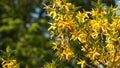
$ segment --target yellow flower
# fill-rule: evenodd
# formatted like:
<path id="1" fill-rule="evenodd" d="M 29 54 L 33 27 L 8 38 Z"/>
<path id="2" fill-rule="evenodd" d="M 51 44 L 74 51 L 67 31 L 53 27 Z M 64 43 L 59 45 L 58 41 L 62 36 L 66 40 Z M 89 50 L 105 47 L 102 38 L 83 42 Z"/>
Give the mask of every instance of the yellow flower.
<path id="1" fill-rule="evenodd" d="M 56 23 L 49 23 L 51 26 L 47 29 L 50 30 L 55 30 L 56 28 Z"/>
<path id="2" fill-rule="evenodd" d="M 63 15 L 61 14 L 57 14 L 57 17 L 59 17 L 55 20 L 63 20 Z"/>
<path id="3" fill-rule="evenodd" d="M 94 64 L 97 66 L 100 64 L 96 59 L 93 63 Z"/>
<path id="4" fill-rule="evenodd" d="M 89 50 L 88 45 L 89 44 L 85 44 L 84 47 L 83 45 L 81 50 L 85 52 L 87 51 L 88 48 Z"/>
<path id="5" fill-rule="evenodd" d="M 65 29 L 66 23 L 65 25 L 66 22 L 62 20 L 59 20 L 57 21 L 58 31 L 63 30 Z"/>
<path id="6" fill-rule="evenodd" d="M 59 6 L 59 7 L 63 5 L 61 3 L 63 2 L 60 0 L 53 0 L 53 6 L 56 7 L 54 6 Z"/>
<path id="7" fill-rule="evenodd" d="M 50 38 L 52 39 L 55 35 L 55 34 L 52 30 L 50 33 Z"/>
<path id="8" fill-rule="evenodd" d="M 57 8 L 51 8 L 49 13 L 47 15 L 52 17 L 53 19 L 57 16 L 56 9 Z"/>
<path id="9" fill-rule="evenodd" d="M 91 15 L 97 17 L 99 13 L 98 12 L 100 11 L 93 9 L 92 8 Z"/>
<path id="10" fill-rule="evenodd" d="M 94 50 L 90 50 L 87 54 L 86 56 L 90 58 L 92 60 L 94 60 L 96 57 L 97 56 L 101 55 L 96 51 L 96 47 Z"/>
<path id="11" fill-rule="evenodd" d="M 101 11 L 100 15 L 103 16 L 107 15 L 107 13 L 104 9 L 103 11 Z"/>
<path id="12" fill-rule="evenodd" d="M 100 63 L 101 62 L 104 62 L 104 58 L 105 60 L 104 55 L 103 53 L 102 53 L 99 58 Z"/>
<path id="13" fill-rule="evenodd" d="M 115 51 L 114 46 L 112 41 L 109 41 L 106 47 L 106 49 L 108 52 L 109 53 L 114 53 Z"/>
<path id="14" fill-rule="evenodd" d="M 93 39 L 96 39 L 98 36 L 98 32 L 94 32 L 90 34 Z"/>
<path id="15" fill-rule="evenodd" d="M 70 58 L 73 54 L 73 52 L 71 51 L 72 50 L 67 47 L 68 48 L 63 51 L 63 52 L 65 55 L 66 60 L 69 60 Z"/>
<path id="16" fill-rule="evenodd" d="M 48 9 L 46 10 L 50 9 L 50 7 L 44 3 L 42 3 L 44 7 L 44 9 Z"/>
<path id="17" fill-rule="evenodd" d="M 71 6 L 71 3 L 65 3 L 64 1 L 63 5 L 60 6 L 60 10 L 65 9 L 65 11 L 69 11 L 69 6 Z"/>
<path id="18" fill-rule="evenodd" d="M 70 48 L 69 46 L 71 45 L 67 44 L 66 45 L 61 47 L 63 49 L 61 51 L 57 51 L 57 55 L 59 56 L 60 60 L 68 60 L 68 62 L 71 58 L 73 54 L 73 53 Z M 59 49 L 58 48 L 58 50 L 59 50 Z"/>
<path id="19" fill-rule="evenodd" d="M 99 32 L 100 30 L 100 24 L 96 22 L 95 22 L 90 26 L 92 26 L 92 30 L 96 32 Z"/>
<path id="20" fill-rule="evenodd" d="M 59 33 L 58 37 L 60 40 L 61 41 L 61 45 L 64 45 L 64 38 L 65 34 L 63 33 Z"/>
<path id="21" fill-rule="evenodd" d="M 80 23 L 80 21 L 84 22 L 84 20 L 85 16 L 79 11 L 76 16 L 76 17 Z"/>
<path id="22" fill-rule="evenodd" d="M 75 41 L 77 39 L 78 35 L 78 31 L 76 30 L 72 30 L 74 31 L 70 32 L 72 36 L 71 36 L 70 40 L 74 40 Z"/>
<path id="23" fill-rule="evenodd" d="M 115 62 L 119 62 L 120 60 L 120 53 L 119 51 L 116 55 L 115 60 Z"/>
<path id="24" fill-rule="evenodd" d="M 81 68 L 84 68 L 86 62 L 84 61 L 86 60 L 81 60 L 78 62 L 76 63 L 81 65 Z"/>
<path id="25" fill-rule="evenodd" d="M 94 60 L 96 56 L 97 56 L 101 55 L 96 51 L 96 47 L 93 52 L 92 60 L 93 59 Z"/>
<path id="26" fill-rule="evenodd" d="M 54 42 L 53 45 L 55 45 L 51 48 L 54 50 L 56 50 L 57 49 L 58 51 L 58 47 L 60 44 L 60 42 Z"/>
<path id="27" fill-rule="evenodd" d="M 84 18 L 84 17 L 80 11 L 79 11 L 76 16 L 77 19 Z"/>
<path id="28" fill-rule="evenodd" d="M 2 59 L 2 67 L 5 68 L 17 68 L 16 61 L 17 60 L 6 60 Z"/>
<path id="29" fill-rule="evenodd" d="M 116 28 L 119 32 L 120 30 L 120 24 L 118 24 Z"/>
<path id="30" fill-rule="evenodd" d="M 79 33 L 78 39 L 81 43 L 85 43 L 86 41 L 87 34 L 83 33 L 81 33 L 80 35 Z"/>

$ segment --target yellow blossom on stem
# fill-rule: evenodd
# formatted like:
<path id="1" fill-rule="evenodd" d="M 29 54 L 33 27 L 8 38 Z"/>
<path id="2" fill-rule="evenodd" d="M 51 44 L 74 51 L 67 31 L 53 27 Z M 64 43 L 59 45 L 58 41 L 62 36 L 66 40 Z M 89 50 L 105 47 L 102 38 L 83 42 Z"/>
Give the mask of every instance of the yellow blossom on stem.
<path id="1" fill-rule="evenodd" d="M 48 23 L 51 25 L 49 29 L 47 30 L 55 30 L 56 28 L 56 23 Z"/>
<path id="2" fill-rule="evenodd" d="M 2 59 L 2 67 L 5 68 L 17 68 L 16 61 L 17 60 L 6 60 Z"/>
<path id="3" fill-rule="evenodd" d="M 94 60 L 96 57 L 97 56 L 101 55 L 96 51 L 96 47 L 95 49 L 88 51 L 89 52 L 85 55 L 88 57 L 92 60 Z"/>
<path id="4" fill-rule="evenodd" d="M 81 68 L 84 68 L 85 66 L 85 61 L 83 60 L 81 60 L 76 63 L 81 65 Z"/>
<path id="5" fill-rule="evenodd" d="M 50 11 L 51 12 L 46 15 L 51 16 L 52 16 L 53 20 L 57 15 L 56 10 L 56 8 L 51 8 Z"/>

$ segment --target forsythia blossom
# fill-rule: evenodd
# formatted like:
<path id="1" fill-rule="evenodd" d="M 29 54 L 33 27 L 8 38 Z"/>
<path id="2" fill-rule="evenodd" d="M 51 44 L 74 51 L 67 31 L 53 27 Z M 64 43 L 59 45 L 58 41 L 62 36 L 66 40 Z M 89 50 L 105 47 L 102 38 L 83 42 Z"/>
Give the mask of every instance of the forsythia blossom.
<path id="1" fill-rule="evenodd" d="M 92 9 L 91 11 L 87 11 L 83 10 L 83 12 L 79 11 L 73 12 L 74 7 L 71 11 L 71 7 L 74 6 L 72 3 L 68 3 L 67 1 L 63 0 L 50 0 L 50 5 L 48 5 L 44 4 L 45 8 L 48 12 L 47 11 L 47 15 L 53 19 L 54 21 L 50 23 L 50 28 L 47 30 L 51 31 L 51 38 L 57 37 L 57 41 L 53 42 L 53 50 L 57 51 L 56 52 L 56 53 L 61 60 L 67 60 L 74 59 L 78 60 L 74 57 L 76 57 L 83 60 L 77 61 L 79 62 L 76 64 L 80 64 L 82 68 L 86 66 L 84 65 L 89 65 L 91 63 L 93 65 L 97 66 L 100 64 L 101 64 L 106 67 L 119 67 L 120 65 L 120 43 L 119 45 L 120 39 L 120 17 L 116 15 L 113 11 L 114 8 L 110 8 L 108 13 L 108 9 L 103 10 L 101 9 Z M 79 47 L 79 52 L 83 53 L 83 55 L 79 56 L 75 55 L 76 53 L 71 47 L 74 45 L 69 42 L 74 41 L 75 41 L 79 43 L 80 49 Z M 118 40 L 113 40 L 113 39 L 117 39 Z M 88 61 L 89 58 L 90 63 Z"/>

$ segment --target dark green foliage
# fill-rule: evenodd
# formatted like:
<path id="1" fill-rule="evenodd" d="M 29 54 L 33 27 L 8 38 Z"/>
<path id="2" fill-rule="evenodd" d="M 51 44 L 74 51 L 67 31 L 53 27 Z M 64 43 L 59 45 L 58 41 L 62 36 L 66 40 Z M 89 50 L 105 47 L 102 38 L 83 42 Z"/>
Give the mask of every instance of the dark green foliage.
<path id="1" fill-rule="evenodd" d="M 20 65 L 20 68 L 26 68 L 24 67 L 33 68 L 39 68 L 43 66 L 45 62 L 50 62 L 54 56 L 51 49 L 51 44 L 50 39 L 43 35 L 46 33 L 48 33 L 47 30 L 48 26 L 46 17 L 43 15 L 45 12 L 46 11 L 42 9 L 42 0 L 1 0 L 0 3 L 0 49 L 3 51 L 5 51 L 6 47 L 9 46 L 10 46 L 11 50 L 14 50 L 14 53 L 12 55 L 17 61 Z M 34 17 L 33 13 L 38 15 L 38 17 Z M 37 8 L 41 11 L 39 12 L 35 11 L 36 9 Z"/>

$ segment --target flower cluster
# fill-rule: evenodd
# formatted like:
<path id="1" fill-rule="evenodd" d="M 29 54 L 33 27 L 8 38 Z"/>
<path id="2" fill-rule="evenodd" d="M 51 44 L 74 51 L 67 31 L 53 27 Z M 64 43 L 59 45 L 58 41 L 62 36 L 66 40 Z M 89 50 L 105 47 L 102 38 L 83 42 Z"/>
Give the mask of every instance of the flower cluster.
<path id="1" fill-rule="evenodd" d="M 2 59 L 2 67 L 5 68 L 17 68 L 16 61 L 17 60 L 6 60 Z"/>
<path id="2" fill-rule="evenodd" d="M 51 38 L 52 38 L 56 37 L 57 39 L 53 44 L 53 49 L 54 51 L 55 49 L 56 53 L 61 60 L 70 60 L 72 56 L 73 58 L 76 57 L 80 59 L 77 64 L 81 64 L 81 67 L 84 67 L 84 65 L 88 65 L 87 60 L 89 59 L 91 62 L 90 64 L 97 66 L 101 64 L 105 67 L 116 67 L 120 66 L 120 17 L 113 11 L 117 11 L 117 9 L 112 7 L 109 9 L 95 8 L 90 11 L 85 11 L 84 9 L 81 13 L 81 11 L 76 11 L 76 6 L 71 3 L 69 3 L 65 0 L 50 0 L 50 4 L 49 5 L 43 4 L 47 10 L 47 15 L 53 19 L 53 22 L 50 22 L 51 27 L 47 30 L 51 31 Z M 71 47 L 70 41 L 78 41 L 81 47 L 80 51 L 84 52 L 84 57 L 80 57 L 76 56 L 74 52 Z M 88 59 L 86 59 L 87 57 Z"/>

